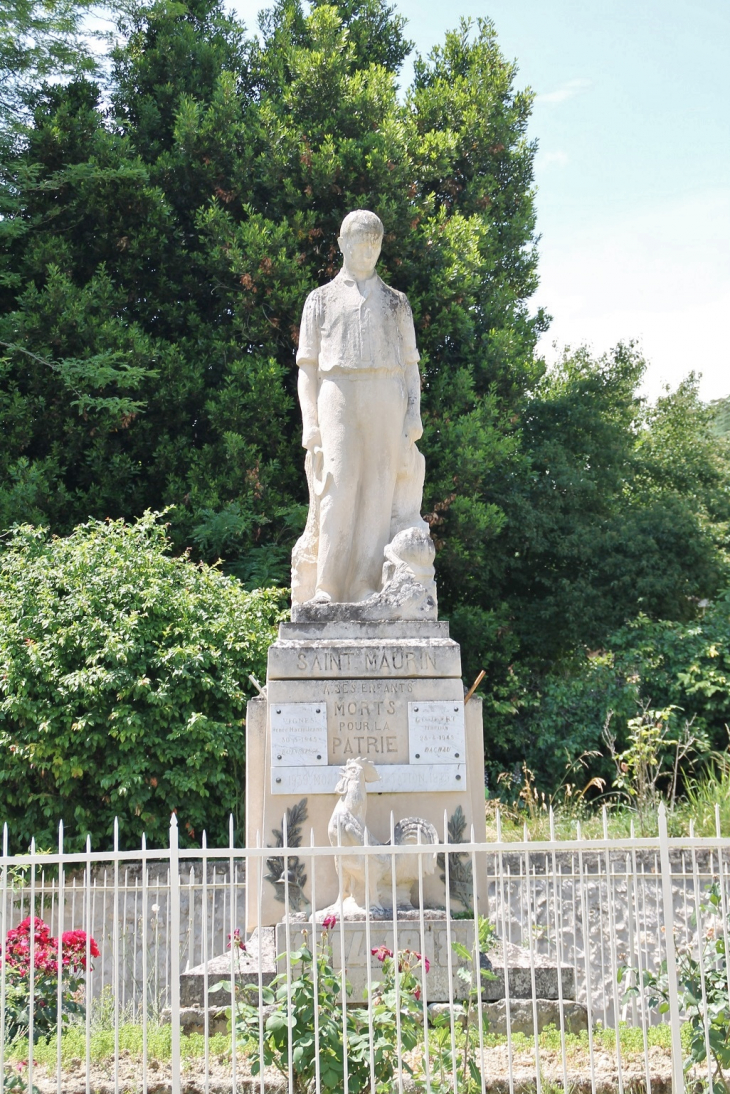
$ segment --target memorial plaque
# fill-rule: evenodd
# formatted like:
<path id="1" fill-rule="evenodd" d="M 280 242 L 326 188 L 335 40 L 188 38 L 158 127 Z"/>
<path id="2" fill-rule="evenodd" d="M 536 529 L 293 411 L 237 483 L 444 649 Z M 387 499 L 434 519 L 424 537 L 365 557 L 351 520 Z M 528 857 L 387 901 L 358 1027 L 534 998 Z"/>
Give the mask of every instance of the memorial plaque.
<path id="1" fill-rule="evenodd" d="M 326 766 L 328 761 L 327 720 L 327 710 L 325 702 L 315 703 L 280 703 L 271 706 L 271 753 L 272 767 L 307 767 Z"/>
<path id="2" fill-rule="evenodd" d="M 464 763 L 465 756 L 464 701 L 439 701 L 416 701 L 408 702 L 409 762 L 414 765 L 430 765 Z"/>
<path id="3" fill-rule="evenodd" d="M 367 794 L 432 792 L 466 790 L 466 765 L 459 763 L 443 763 L 428 765 L 374 765 L 381 779 L 367 784 Z M 332 765 L 325 767 L 280 767 L 272 770 L 271 790 L 273 795 L 294 794 L 333 794 L 341 776 L 341 767 Z"/>

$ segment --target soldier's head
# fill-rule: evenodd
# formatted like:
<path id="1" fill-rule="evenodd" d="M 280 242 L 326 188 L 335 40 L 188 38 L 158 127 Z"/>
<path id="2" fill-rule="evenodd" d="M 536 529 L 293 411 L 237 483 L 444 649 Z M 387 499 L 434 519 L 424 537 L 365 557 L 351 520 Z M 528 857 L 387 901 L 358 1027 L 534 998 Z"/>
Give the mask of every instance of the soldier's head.
<path id="1" fill-rule="evenodd" d="M 377 215 L 367 210 L 355 210 L 347 215 L 342 223 L 338 243 L 343 256 L 346 270 L 358 280 L 366 279 L 372 275 L 380 253 L 384 229 L 382 222 Z"/>

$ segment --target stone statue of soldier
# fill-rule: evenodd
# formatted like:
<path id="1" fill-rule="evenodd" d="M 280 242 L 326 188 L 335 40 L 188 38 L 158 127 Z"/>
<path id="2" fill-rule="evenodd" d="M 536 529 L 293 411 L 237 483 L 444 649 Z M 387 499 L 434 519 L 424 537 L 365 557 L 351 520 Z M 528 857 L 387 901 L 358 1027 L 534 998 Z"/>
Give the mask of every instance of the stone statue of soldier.
<path id="1" fill-rule="evenodd" d="M 382 246 L 383 224 L 374 213 L 359 209 L 345 216 L 338 241 L 345 262 L 333 281 L 309 293 L 301 321 L 297 360 L 310 505 L 306 529 L 294 548 L 292 559 L 293 619 L 361 619 L 436 618 L 436 594 L 433 565 L 434 549 L 426 522 L 420 517 L 425 462 L 415 443 L 421 436 L 419 359 L 411 310 L 406 295 L 385 284 L 374 270 Z"/>

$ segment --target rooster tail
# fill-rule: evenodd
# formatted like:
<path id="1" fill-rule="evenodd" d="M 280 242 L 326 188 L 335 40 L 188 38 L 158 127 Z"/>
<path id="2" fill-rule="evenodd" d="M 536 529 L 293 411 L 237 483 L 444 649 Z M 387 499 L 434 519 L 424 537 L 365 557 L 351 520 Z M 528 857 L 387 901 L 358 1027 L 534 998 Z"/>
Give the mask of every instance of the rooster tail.
<path id="1" fill-rule="evenodd" d="M 425 819 L 417 817 L 409 817 L 401 819 L 394 827 L 394 845 L 410 845 L 433 846 L 438 843 L 438 834 L 436 828 Z M 436 851 L 423 854 L 423 875 L 428 875 L 434 873 L 436 862 Z M 398 856 L 398 863 L 406 867 L 406 858 L 410 860 L 410 856 Z M 413 873 L 413 865 L 409 871 Z M 396 872 L 400 873 L 397 865 Z"/>

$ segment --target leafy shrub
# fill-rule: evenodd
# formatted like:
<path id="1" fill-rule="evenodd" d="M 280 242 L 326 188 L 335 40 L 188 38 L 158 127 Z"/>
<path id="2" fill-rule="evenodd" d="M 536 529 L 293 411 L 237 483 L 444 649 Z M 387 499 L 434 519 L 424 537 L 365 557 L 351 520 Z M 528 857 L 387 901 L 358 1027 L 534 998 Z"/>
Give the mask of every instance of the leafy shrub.
<path id="1" fill-rule="evenodd" d="M 342 1090 L 346 1065 L 348 1090 L 355 1094 L 372 1088 L 380 1093 L 391 1090 L 401 1052 L 413 1049 L 419 1037 L 419 1020 L 422 1016 L 421 977 L 429 968 L 428 958 L 409 950 L 399 951 L 397 960 L 385 945 L 371 951 L 382 963 L 382 980 L 373 983 L 370 1007 L 347 1006 L 345 1017 L 341 1000 L 342 978 L 333 966 L 330 931 L 336 924 L 335 916 L 326 917 L 316 950 L 305 944 L 289 955 L 293 974 L 288 985 L 286 973 L 277 974 L 270 987 L 263 987 L 263 1003 L 271 1009 L 264 1026 L 262 1058 L 259 1031 L 258 985 L 235 984 L 239 997 L 234 1008 L 228 1008 L 229 1020 L 235 1024 L 237 1041 L 250 1057 L 253 1076 L 272 1064 L 283 1076 L 289 1076 L 289 1042 L 291 1036 L 292 1085 L 299 1094 L 312 1089 L 318 1066 L 323 1090 Z M 218 986 L 230 992 L 230 981 Z M 246 946 L 234 938 L 234 944 L 241 950 Z M 315 1013 L 318 1020 L 318 1036 L 315 1036 Z M 345 992 L 351 994 L 351 986 L 345 983 Z M 248 994 L 253 998 L 253 1003 L 245 1002 Z M 410 1073 L 411 1067 L 404 1062 L 404 1069 Z M 371 1050 L 374 1071 L 371 1078 Z"/>
<path id="2" fill-rule="evenodd" d="M 540 786 L 552 788 L 560 783 L 568 760 L 593 750 L 603 755 L 590 766 L 589 775 L 601 775 L 609 782 L 615 774 L 602 738 L 606 717 L 612 712 L 611 727 L 619 751 L 630 746 L 631 723 L 643 709 L 669 710 L 668 727 L 670 738 L 681 737 L 686 723 L 691 723 L 693 735 L 706 745 L 705 757 L 727 748 L 730 719 L 730 591 L 726 591 L 691 622 L 652 620 L 643 614 L 611 635 L 601 650 L 583 650 L 549 674 L 526 681 L 518 700 L 522 707 L 514 739 L 521 742 L 529 769 L 540 773 Z"/>
<path id="3" fill-rule="evenodd" d="M 679 1004 L 685 1019 L 683 1042 L 688 1053 L 684 1061 L 684 1072 L 697 1068 L 693 1089 L 699 1094 L 727 1094 L 730 1089 L 724 1075 L 730 1068 L 730 999 L 728 987 L 726 940 L 727 924 L 723 924 L 722 898 L 719 883 L 713 883 L 704 895 L 700 910 L 706 918 L 705 927 L 693 920 L 701 933 L 699 958 L 691 946 L 680 946 L 677 955 L 677 972 L 679 991 Z M 649 1006 L 662 1014 L 669 1013 L 671 989 L 664 960 L 658 973 L 647 968 L 640 979 L 638 970 L 621 967 L 618 979 L 628 981 L 624 999 L 644 993 Z"/>
<path id="4" fill-rule="evenodd" d="M 67 538 L 48 537 L 45 531 L 27 526 L 16 527 L 0 559 L 3 594 L 0 604 L 0 822 L 8 820 L 14 843 L 27 845 L 34 834 L 39 845 L 55 845 L 58 822 L 62 817 L 70 846 L 80 849 L 89 833 L 95 846 L 108 846 L 117 814 L 122 845 L 135 846 L 144 830 L 152 842 L 166 844 L 170 813 L 177 810 L 183 841 L 195 842 L 205 827 L 213 840 L 227 836 L 228 816 L 242 794 L 245 703 L 251 692 L 248 673 L 264 675 L 266 653 L 285 602 L 281 589 L 247 593 L 237 581 L 208 566 L 169 556 L 166 530 L 150 512 L 135 523 L 89 521 Z"/>
<path id="5" fill-rule="evenodd" d="M 52 936 L 46 923 L 39 916 L 33 919 L 33 959 L 31 964 L 31 919 L 27 916 L 19 926 L 7 932 L 4 950 L 0 963 L 4 962 L 6 981 L 5 1014 L 6 1032 L 10 1039 L 29 1035 L 31 1003 L 30 979 L 33 968 L 33 1036 L 35 1040 L 57 1030 L 58 1008 L 58 939 Z M 71 1016 L 84 1016 L 84 1005 L 79 1001 L 87 962 L 87 943 L 90 957 L 99 957 L 96 941 L 80 929 L 63 933 L 61 941 L 62 989 L 62 1018 L 65 1023 Z"/>

